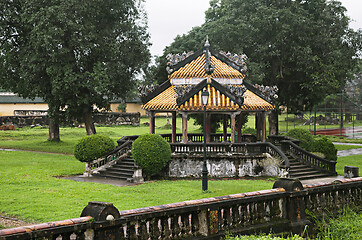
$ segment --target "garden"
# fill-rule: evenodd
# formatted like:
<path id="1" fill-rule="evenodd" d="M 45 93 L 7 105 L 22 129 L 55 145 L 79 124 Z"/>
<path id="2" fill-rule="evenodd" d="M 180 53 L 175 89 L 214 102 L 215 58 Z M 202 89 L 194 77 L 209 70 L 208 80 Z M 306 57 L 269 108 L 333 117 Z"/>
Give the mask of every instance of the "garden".
<path id="1" fill-rule="evenodd" d="M 85 166 L 73 156 L 74 145 L 85 135 L 84 129 L 64 127 L 60 129 L 61 142 L 57 143 L 45 141 L 48 133 L 48 128 L 35 127 L 18 129 L 11 131 L 0 131 L 0 148 L 19 149 L 24 151 L 0 151 L 0 186 L 0 215 L 8 217 L 14 217 L 29 223 L 37 223 L 78 217 L 89 201 L 112 202 L 119 210 L 124 210 L 171 203 L 195 199 L 205 198 L 272 188 L 275 179 L 271 178 L 256 179 L 218 180 L 209 181 L 209 191 L 201 192 L 201 180 L 183 180 L 173 181 L 163 180 L 151 181 L 143 184 L 124 187 L 94 183 L 69 181 L 65 177 L 82 174 Z M 142 118 L 140 126 L 119 126 L 115 127 L 97 126 L 98 134 L 110 137 L 114 142 L 124 135 L 140 135 L 148 132 L 148 127 L 145 123 L 149 119 Z M 343 175 L 343 169 L 346 164 L 362 168 L 362 155 L 355 156 L 339 157 L 337 161 L 337 171 L 339 175 Z M 156 133 L 170 133 L 169 129 L 165 128 L 167 118 L 156 118 Z M 199 126 L 194 126 L 192 120 L 188 124 L 190 132 L 200 132 Z M 361 147 L 355 146 L 336 145 L 337 150 L 345 150 Z M 324 137 L 318 136 L 313 138 L 317 141 Z M 362 140 L 357 139 L 352 142 L 359 144 Z M 177 118 L 178 126 L 181 126 L 181 120 Z M 247 127 L 252 127 L 253 122 L 251 121 Z M 341 138 L 329 138 L 333 141 Z M 357 221 L 361 222 L 360 214 Z"/>

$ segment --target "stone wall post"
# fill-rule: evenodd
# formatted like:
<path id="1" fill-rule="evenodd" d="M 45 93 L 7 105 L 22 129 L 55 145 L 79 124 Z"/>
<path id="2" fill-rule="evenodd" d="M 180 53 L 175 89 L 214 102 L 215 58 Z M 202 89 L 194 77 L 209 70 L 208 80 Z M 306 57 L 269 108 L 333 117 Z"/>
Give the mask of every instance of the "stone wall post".
<path id="1" fill-rule="evenodd" d="M 303 234 L 306 225 L 311 225 L 311 222 L 306 218 L 305 211 L 305 205 L 302 197 L 298 197 L 298 193 L 304 189 L 302 183 L 297 179 L 281 178 L 274 183 L 273 188 L 284 188 L 289 195 L 286 199 L 285 207 L 283 215 L 289 220 L 289 229 L 295 234 Z"/>
<path id="2" fill-rule="evenodd" d="M 114 222 L 115 220 L 120 218 L 120 214 L 117 208 L 113 207 L 113 203 L 99 202 L 93 201 L 88 203 L 88 204 L 83 210 L 80 217 L 91 216 L 96 221 L 109 221 Z M 97 230 L 99 231 L 91 232 L 87 231 L 86 234 L 87 239 L 92 240 L 104 240 L 115 239 L 113 240 L 121 239 L 120 232 L 115 228 L 106 228 L 102 229 Z"/>

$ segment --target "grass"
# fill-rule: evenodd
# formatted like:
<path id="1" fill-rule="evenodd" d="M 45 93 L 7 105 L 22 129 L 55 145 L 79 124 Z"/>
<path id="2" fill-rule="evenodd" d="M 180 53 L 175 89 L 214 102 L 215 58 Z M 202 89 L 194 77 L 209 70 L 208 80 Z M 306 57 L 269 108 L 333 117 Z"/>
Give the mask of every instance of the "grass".
<path id="1" fill-rule="evenodd" d="M 0 148 L 7 148 L 37 151 L 59 153 L 72 154 L 74 146 L 78 140 L 86 135 L 85 129 L 83 128 L 60 127 L 60 134 L 61 142 L 51 142 L 47 141 L 48 135 L 48 128 L 43 128 L 37 127 L 35 128 L 25 127 L 23 128 L 19 128 L 14 131 L 0 131 Z M 146 118 L 141 118 L 141 126 L 114 126 L 110 127 L 104 126 L 96 126 L 97 133 L 103 135 L 108 136 L 116 141 L 123 136 L 136 135 L 144 134 L 149 132 L 149 127 L 143 124 L 149 120 Z M 166 125 L 166 118 L 156 118 L 156 133 L 158 134 L 171 133 L 171 130 L 162 128 Z M 188 130 L 190 133 L 200 131 L 199 126 L 194 126 L 192 118 L 188 123 Z M 177 126 L 181 126 L 181 118 L 177 118 Z M 176 132 L 181 133 L 181 129 L 178 128 Z"/>
<path id="2" fill-rule="evenodd" d="M 274 236 L 271 234 L 267 235 L 250 235 L 232 236 L 228 236 L 224 239 L 227 240 L 283 240 L 287 239 L 292 240 L 303 240 L 303 237 L 302 237 L 298 235 L 291 236 L 286 238 L 284 237 L 278 237 Z"/>
<path id="3" fill-rule="evenodd" d="M 348 240 L 361 239 L 362 235 L 362 213 L 349 209 L 351 208 L 346 208 L 336 215 L 328 218 L 316 221 L 318 229 L 318 235 L 313 239 L 322 240 L 322 239 L 327 240 L 339 239 Z"/>
<path id="4" fill-rule="evenodd" d="M 82 210 L 89 201 L 95 201 L 112 202 L 120 210 L 124 210 L 164 204 L 196 199 L 205 198 L 272 188 L 273 181 L 261 180 L 243 180 L 209 181 L 209 192 L 201 192 L 201 181 L 197 180 L 165 181 L 158 181 L 134 186 L 120 187 L 95 183 L 77 182 L 55 177 L 83 173 L 84 165 L 71 156 L 55 154 L 0 151 L 0 211 L 29 222 L 46 222 L 79 217 Z"/>
<path id="5" fill-rule="evenodd" d="M 351 155 L 353 156 L 339 157 L 338 158 L 336 166 L 336 170 L 339 176 L 340 175 L 344 175 L 344 166 L 354 166 L 360 168 L 358 169 L 362 169 L 362 155 Z"/>
<path id="6" fill-rule="evenodd" d="M 355 149 L 362 148 L 362 146 L 354 145 L 341 145 L 335 144 L 335 147 L 338 151 L 345 150 Z"/>

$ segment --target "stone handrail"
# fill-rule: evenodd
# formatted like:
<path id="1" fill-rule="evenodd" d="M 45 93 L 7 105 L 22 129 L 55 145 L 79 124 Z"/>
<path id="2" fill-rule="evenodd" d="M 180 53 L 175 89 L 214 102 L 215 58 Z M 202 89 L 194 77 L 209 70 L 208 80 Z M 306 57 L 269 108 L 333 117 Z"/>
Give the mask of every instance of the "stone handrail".
<path id="1" fill-rule="evenodd" d="M 90 171 L 94 172 L 98 172 L 102 167 L 106 166 L 112 162 L 115 162 L 120 160 L 128 156 L 132 146 L 133 141 L 129 140 L 125 140 L 122 144 L 118 146 L 113 150 L 105 156 L 95 160 L 87 165 Z"/>
<path id="2" fill-rule="evenodd" d="M 275 233 L 291 232 L 299 234 L 304 231 L 306 226 L 311 224 L 306 215 L 305 210 L 312 212 L 317 217 L 327 213 L 336 212 L 349 204 L 362 205 L 362 177 L 351 179 L 346 179 L 331 183 L 321 183 L 303 186 L 298 180 L 284 179 L 279 180 L 274 183 L 274 189 L 207 198 L 138 209 L 119 211 L 109 203 L 90 202 L 88 206 L 84 209 L 82 214 L 89 214 L 84 218 L 67 220 L 56 222 L 17 228 L 0 230 L 0 240 L 21 239 L 87 239 L 91 240 L 112 239 L 124 239 L 128 240 L 139 239 L 218 239 L 229 233 L 240 234 L 246 234 L 264 232 L 268 233 L 271 231 Z"/>
<path id="3" fill-rule="evenodd" d="M 285 140 L 286 141 L 281 141 L 281 145 L 282 151 L 289 154 L 300 161 L 307 165 L 315 168 L 321 171 L 337 175 L 335 168 L 337 162 L 335 161 L 325 159 L 321 157 L 315 155 L 305 150 L 291 141 Z"/>

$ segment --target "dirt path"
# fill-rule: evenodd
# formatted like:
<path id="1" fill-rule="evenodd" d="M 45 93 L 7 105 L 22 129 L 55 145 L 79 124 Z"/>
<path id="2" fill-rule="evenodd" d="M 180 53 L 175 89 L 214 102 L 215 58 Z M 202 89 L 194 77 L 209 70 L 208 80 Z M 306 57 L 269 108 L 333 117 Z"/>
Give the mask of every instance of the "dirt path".
<path id="1" fill-rule="evenodd" d="M 0 226 L 2 226 L 6 228 L 11 228 L 30 225 L 32 224 L 12 217 L 2 216 L 5 215 L 0 213 Z"/>
<path id="2" fill-rule="evenodd" d="M 30 150 L 16 149 L 12 149 L 0 148 L 0 151 L 18 151 L 27 152 L 40 153 L 53 154 L 68 155 L 72 155 L 74 154 L 66 153 L 60 153 L 50 152 L 36 151 Z"/>

